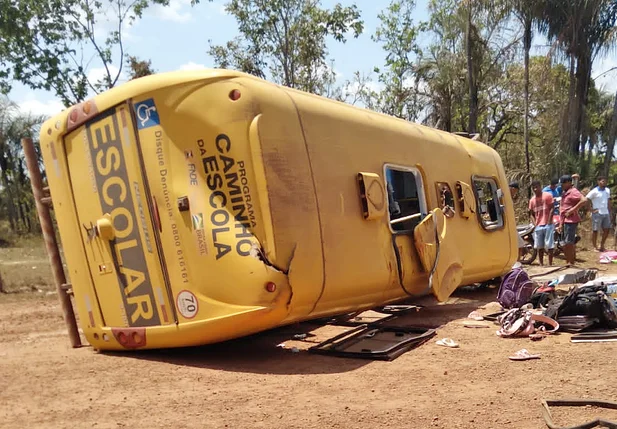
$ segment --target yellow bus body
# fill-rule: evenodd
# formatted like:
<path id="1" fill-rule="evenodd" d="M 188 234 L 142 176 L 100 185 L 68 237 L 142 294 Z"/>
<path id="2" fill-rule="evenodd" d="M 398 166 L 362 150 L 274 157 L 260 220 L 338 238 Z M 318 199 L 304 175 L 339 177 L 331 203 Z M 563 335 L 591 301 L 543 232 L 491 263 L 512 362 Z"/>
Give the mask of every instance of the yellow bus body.
<path id="1" fill-rule="evenodd" d="M 165 348 L 213 343 L 304 320 L 360 310 L 432 293 L 442 301 L 460 285 L 487 280 L 506 273 L 516 259 L 517 241 L 512 204 L 500 158 L 494 150 L 478 142 L 277 85 L 240 73 L 224 69 L 160 74 L 132 81 L 64 111 L 43 125 L 40 142 L 78 316 L 86 338 L 95 349 Z"/>

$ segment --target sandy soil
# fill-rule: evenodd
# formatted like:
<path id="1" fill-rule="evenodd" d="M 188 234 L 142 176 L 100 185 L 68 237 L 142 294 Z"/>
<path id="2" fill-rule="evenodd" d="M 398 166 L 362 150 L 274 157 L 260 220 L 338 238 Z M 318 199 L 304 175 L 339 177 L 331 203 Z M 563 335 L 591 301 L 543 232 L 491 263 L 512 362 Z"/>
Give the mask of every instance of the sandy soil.
<path id="1" fill-rule="evenodd" d="M 416 428 L 545 428 L 540 399 L 591 398 L 614 401 L 617 396 L 615 369 L 617 362 L 617 343 L 572 344 L 569 334 L 559 334 L 534 343 L 528 339 L 503 339 L 496 336 L 494 324 L 487 328 L 468 328 L 463 325 L 469 312 L 477 308 L 483 315 L 495 311 L 496 288 L 461 290 L 445 305 L 424 302 L 427 306 L 402 318 L 402 322 L 438 327 L 436 338 L 390 362 L 350 359 L 317 355 L 305 350 L 346 328 L 305 323 L 218 345 L 187 349 L 120 354 L 98 353 L 87 347 L 71 349 L 55 296 L 27 293 L 0 296 L 0 428 L 159 428 Z M 599 416 L 617 421 L 617 411 L 588 408 L 554 408 L 554 422 L 567 427 Z M 507 357 L 523 347 L 542 356 L 540 360 L 512 362 Z M 459 349 L 439 347 L 435 340 L 449 336 L 461 344 Z M 305 341 L 293 340 L 293 334 L 309 333 Z M 617 274 L 616 266 L 601 267 Z M 590 252 L 586 259 L 598 257 Z M 285 349 L 276 346 L 284 341 Z"/>

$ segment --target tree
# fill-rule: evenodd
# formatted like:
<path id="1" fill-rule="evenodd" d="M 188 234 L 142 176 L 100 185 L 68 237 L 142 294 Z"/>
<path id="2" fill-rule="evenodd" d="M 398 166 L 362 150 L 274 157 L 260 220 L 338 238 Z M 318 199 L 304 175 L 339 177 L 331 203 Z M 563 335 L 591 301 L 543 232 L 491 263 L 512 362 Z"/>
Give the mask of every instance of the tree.
<path id="1" fill-rule="evenodd" d="M 489 143 L 500 153 L 507 171 L 517 173 L 524 177 L 533 177 L 544 180 L 568 172 L 579 171 L 559 144 L 559 115 L 554 114 L 568 101 L 568 69 L 562 64 L 554 64 L 549 57 L 543 57 L 531 57 L 529 63 L 529 147 L 530 170 L 527 174 L 526 161 L 526 148 L 524 136 L 524 96 L 526 83 L 524 66 L 515 60 L 506 67 L 505 76 L 491 97 L 494 101 L 498 100 L 496 93 L 507 100 L 510 113 L 510 120 L 495 140 Z"/>
<path id="2" fill-rule="evenodd" d="M 360 13 L 356 6 L 344 7 L 337 3 L 332 10 L 321 9 L 319 0 L 232 0 L 226 4 L 226 10 L 236 18 L 241 36 L 223 45 L 210 45 L 209 53 L 219 67 L 230 67 L 262 77 L 268 77 L 279 84 L 313 93 L 322 94 L 327 92 L 335 77 L 334 72 L 329 63 L 326 39 L 330 37 L 339 42 L 345 42 L 347 33 L 352 33 L 355 38 L 363 31 L 363 23 L 360 19 Z"/>
<path id="3" fill-rule="evenodd" d="M 616 141 L 617 139 L 617 92 L 614 97 L 614 100 L 612 112 L 610 116 L 610 121 L 608 121 L 608 132 L 606 136 L 606 149 L 605 156 L 601 173 L 602 175 L 607 176 L 609 172 L 610 168 Z"/>
<path id="4" fill-rule="evenodd" d="M 66 106 L 82 101 L 91 92 L 97 93 L 116 85 L 122 73 L 124 54 L 123 32 L 126 27 L 142 16 L 143 11 L 151 4 L 168 5 L 170 0 L 0 0 L 0 89 L 6 92 L 10 89 L 12 80 L 17 81 L 33 89 L 42 89 L 54 92 Z M 95 68 L 103 69 L 101 77 L 92 76 L 90 72 Z M 111 28 L 105 26 L 108 19 L 114 24 Z M 191 0 L 194 5 L 199 0 Z"/>
<path id="5" fill-rule="evenodd" d="M 414 25 L 413 19 L 415 4 L 415 0 L 393 0 L 387 8 L 378 15 L 380 24 L 372 37 L 374 41 L 382 43 L 386 56 L 386 60 L 383 73 L 378 67 L 374 70 L 379 73 L 378 81 L 383 85 L 383 89 L 376 97 L 379 111 L 399 118 L 414 121 L 420 112 L 420 97 L 416 72 L 415 56 L 421 51 L 416 39 L 422 28 Z"/>
<path id="6" fill-rule="evenodd" d="M 431 0 L 429 4 L 430 20 L 421 26 L 425 36 L 433 36 L 432 41 L 418 55 L 417 77 L 427 102 L 425 109 L 428 114 L 425 123 L 450 131 L 466 131 L 471 134 L 479 132 L 484 140 L 490 142 L 499 137 L 512 115 L 507 100 L 501 100 L 498 90 L 504 77 L 505 69 L 514 56 L 519 40 L 507 27 L 507 10 L 501 2 L 494 3 L 490 7 L 479 1 Z"/>
<path id="7" fill-rule="evenodd" d="M 547 25 L 547 33 L 550 39 L 555 41 L 570 60 L 570 95 L 567 110 L 567 115 L 564 120 L 563 144 L 571 154 L 578 155 L 586 142 L 581 139 L 585 108 L 587 104 L 593 63 L 597 56 L 614 46 L 617 32 L 615 25 L 617 21 L 617 3 L 613 0 L 572 0 L 565 2 L 558 0 L 547 0 L 542 13 Z"/>
<path id="8" fill-rule="evenodd" d="M 17 106 L 5 97 L 0 97 L 0 218 L 9 219 L 10 228 L 14 232 L 33 232 L 34 228 L 37 223 L 33 197 L 25 163 L 21 142 L 22 137 L 38 135 L 38 130 L 45 118 L 37 116 L 25 115 L 20 113 Z"/>
<path id="9" fill-rule="evenodd" d="M 528 175 L 530 172 L 529 139 L 529 64 L 531 45 L 533 36 L 534 22 L 539 29 L 544 29 L 545 25 L 541 17 L 543 5 L 541 0 L 515 0 L 513 5 L 515 14 L 520 21 L 523 27 L 524 72 L 525 73 L 524 98 L 525 102 L 524 107 L 524 135 L 525 147 L 526 169 Z"/>
<path id="10" fill-rule="evenodd" d="M 141 60 L 134 56 L 127 55 L 126 59 L 127 65 L 129 69 L 129 80 L 131 80 L 150 75 L 154 74 L 156 72 L 152 69 L 151 60 Z"/>

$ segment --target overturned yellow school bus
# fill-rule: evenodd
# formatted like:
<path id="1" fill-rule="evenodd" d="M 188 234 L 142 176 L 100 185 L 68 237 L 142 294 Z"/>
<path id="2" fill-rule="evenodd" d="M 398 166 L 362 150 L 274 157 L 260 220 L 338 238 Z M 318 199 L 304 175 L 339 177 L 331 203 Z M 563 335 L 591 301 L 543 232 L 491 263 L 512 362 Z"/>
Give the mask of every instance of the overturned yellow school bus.
<path id="1" fill-rule="evenodd" d="M 224 70 L 165 73 L 132 81 L 71 108 L 46 122 L 41 131 L 41 146 L 78 315 L 86 339 L 97 349 L 161 348 L 205 344 L 235 338 L 293 322 L 365 309 L 431 293 L 443 301 L 460 285 L 494 278 L 506 272 L 516 259 L 517 243 L 512 205 L 501 160 L 493 149 L 468 139 L 276 85 L 245 74 Z"/>

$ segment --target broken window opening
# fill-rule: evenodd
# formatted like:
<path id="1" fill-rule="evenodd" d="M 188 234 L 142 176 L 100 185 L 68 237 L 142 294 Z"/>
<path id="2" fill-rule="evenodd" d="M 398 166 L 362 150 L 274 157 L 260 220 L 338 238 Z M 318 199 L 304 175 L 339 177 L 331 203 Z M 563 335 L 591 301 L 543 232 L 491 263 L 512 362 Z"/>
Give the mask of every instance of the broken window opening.
<path id="1" fill-rule="evenodd" d="M 478 210 L 478 215 L 483 228 L 490 230 L 497 229 L 503 227 L 503 218 L 500 203 L 497 182 L 491 178 L 474 178 L 473 182 L 476 195 Z"/>
<path id="2" fill-rule="evenodd" d="M 445 182 L 436 182 L 437 193 L 438 203 L 439 207 L 443 212 L 446 217 L 451 218 L 455 215 L 455 205 L 454 196 L 452 192 L 449 184 Z"/>
<path id="3" fill-rule="evenodd" d="M 412 231 L 420 222 L 426 211 L 421 174 L 418 170 L 412 168 L 393 166 L 385 166 L 386 185 L 388 197 L 388 203 L 391 232 L 405 232 Z"/>

